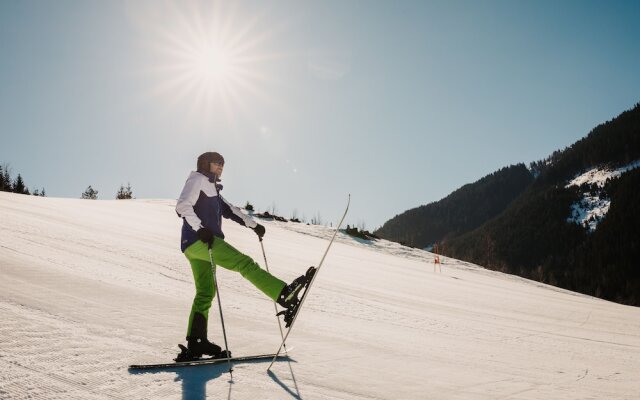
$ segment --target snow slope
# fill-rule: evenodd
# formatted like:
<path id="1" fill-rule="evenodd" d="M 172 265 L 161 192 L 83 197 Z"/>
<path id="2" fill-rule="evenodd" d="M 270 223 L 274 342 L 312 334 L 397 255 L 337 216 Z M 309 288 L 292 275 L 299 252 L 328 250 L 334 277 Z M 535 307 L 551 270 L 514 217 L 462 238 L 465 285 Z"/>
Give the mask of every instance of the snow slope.
<path id="1" fill-rule="evenodd" d="M 288 343 L 293 349 L 291 362 L 280 361 L 267 373 L 268 362 L 237 364 L 231 384 L 225 365 L 145 373 L 130 373 L 127 364 L 171 360 L 183 338 L 194 289 L 190 269 L 179 249 L 179 221 L 170 200 L 96 201 L 39 197 L 0 193 L 0 399 L 198 399 L 202 398 L 267 399 L 637 399 L 640 392 L 640 310 L 562 290 L 445 258 L 442 273 L 433 273 L 433 254 L 384 241 L 370 245 L 339 234 Z M 280 338 L 271 302 L 236 273 L 220 269 L 218 274 L 230 349 L 237 355 L 276 351 Z M 319 261 L 331 232 L 329 228 L 264 221 L 267 231 L 264 242 L 271 271 L 288 281 Z M 227 240 L 263 264 L 259 243 L 252 231 L 225 220 Z M 215 300 L 209 328 L 212 339 L 222 343 Z M 334 220 L 343 210 L 335 210 Z"/>
<path id="2" fill-rule="evenodd" d="M 606 165 L 593 168 L 581 174 L 579 174 L 566 185 L 566 187 L 575 186 L 580 186 L 584 184 L 594 184 L 599 187 L 603 187 L 608 179 L 617 179 L 625 173 L 634 169 L 640 167 L 640 160 L 637 160 L 624 166 L 614 169 Z"/>
<path id="3" fill-rule="evenodd" d="M 571 214 L 567 221 L 572 222 L 587 228 L 589 232 L 595 231 L 598 225 L 606 216 L 609 210 L 611 203 L 611 199 L 604 195 L 598 190 L 592 191 L 587 189 L 582 195 L 579 201 L 571 205 Z M 593 185 L 601 189 L 609 179 L 613 180 L 634 169 L 640 167 L 640 160 L 637 160 L 624 166 L 614 169 L 606 165 L 596 167 L 574 177 L 565 187 L 588 185 Z"/>

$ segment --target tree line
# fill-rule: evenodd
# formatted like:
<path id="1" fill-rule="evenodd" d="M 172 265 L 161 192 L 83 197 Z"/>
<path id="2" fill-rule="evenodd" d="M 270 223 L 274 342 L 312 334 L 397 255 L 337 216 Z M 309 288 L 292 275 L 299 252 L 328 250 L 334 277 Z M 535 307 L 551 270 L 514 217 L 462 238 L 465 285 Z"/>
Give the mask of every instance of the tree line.
<path id="1" fill-rule="evenodd" d="M 46 194 L 44 187 L 40 189 L 35 189 L 32 191 L 29 190 L 20 173 L 19 172 L 15 179 L 12 179 L 11 174 L 11 169 L 9 165 L 5 163 L 6 164 L 0 165 L 0 191 L 16 193 L 20 194 L 40 196 L 44 197 Z"/>
<path id="2" fill-rule="evenodd" d="M 127 186 L 121 185 L 117 193 L 116 194 L 115 199 L 119 200 L 126 199 L 130 199 L 134 198 L 132 190 L 130 183 L 128 183 Z M 90 184 L 81 195 L 81 198 L 84 199 L 94 200 L 98 199 L 98 195 L 99 191 L 94 189 Z"/>
<path id="3" fill-rule="evenodd" d="M 474 182 L 463 186 L 441 200 L 406 211 L 388 221 L 374 233 L 380 237 L 398 242 L 411 247 L 428 248 L 437 242 L 441 242 L 453 238 L 478 227 L 496 216 L 501 212 L 533 182 L 533 176 L 523 163 L 505 167 Z"/>
<path id="4" fill-rule="evenodd" d="M 45 188 L 30 190 L 19 172 L 15 180 L 11 175 L 11 167 L 6 163 L 5 163 L 0 166 L 0 191 L 45 197 L 46 193 Z M 129 182 L 127 186 L 121 185 L 115 196 L 116 199 L 134 199 L 131 185 Z M 85 191 L 81 195 L 81 199 L 92 199 L 94 200 L 98 198 L 98 191 L 94 189 L 89 185 Z"/>

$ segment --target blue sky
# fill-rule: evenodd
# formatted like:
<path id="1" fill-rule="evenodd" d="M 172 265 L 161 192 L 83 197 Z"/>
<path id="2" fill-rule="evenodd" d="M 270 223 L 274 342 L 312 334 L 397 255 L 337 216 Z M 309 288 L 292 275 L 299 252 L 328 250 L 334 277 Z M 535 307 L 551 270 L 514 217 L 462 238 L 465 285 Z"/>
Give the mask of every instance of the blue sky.
<path id="1" fill-rule="evenodd" d="M 275 206 L 279 214 L 337 220 L 349 192 L 353 199 L 348 222 L 373 229 L 404 210 L 438 200 L 459 187 L 511 163 L 536 161 L 588 134 L 592 128 L 640 102 L 640 2 L 564 1 L 411 1 L 393 2 L 331 1 L 154 2 L 150 1 L 2 1 L 0 12 L 0 162 L 9 163 L 31 188 L 45 187 L 49 196 L 78 197 L 89 184 L 99 191 L 99 199 L 112 199 L 120 185 L 130 182 L 137 198 L 176 198 L 199 153 L 214 150 L 225 155 L 225 197 L 242 206 L 249 199 L 260 211 Z"/>

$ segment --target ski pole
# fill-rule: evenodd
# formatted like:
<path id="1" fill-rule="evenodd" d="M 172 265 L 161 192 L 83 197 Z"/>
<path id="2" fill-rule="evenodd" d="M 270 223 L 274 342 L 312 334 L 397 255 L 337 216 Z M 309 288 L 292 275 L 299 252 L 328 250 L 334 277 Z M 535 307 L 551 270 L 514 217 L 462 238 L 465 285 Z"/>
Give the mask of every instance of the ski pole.
<path id="1" fill-rule="evenodd" d="M 214 284 L 218 304 L 220 317 L 225 345 L 226 354 L 229 368 L 229 372 L 231 376 L 231 380 L 233 381 L 233 371 L 229 352 L 225 326 L 223 316 L 221 304 L 219 288 L 217 284 L 216 271 L 216 266 L 213 259 L 211 246 L 209 248 L 209 254 L 212 268 Z"/>
<path id="2" fill-rule="evenodd" d="M 267 272 L 269 272 L 269 268 L 268 265 L 265 251 L 263 243 L 263 239 L 259 236 L 259 240 L 261 247 Z M 281 338 L 284 339 L 284 333 L 281 324 L 280 318 L 276 315 L 276 318 L 278 322 L 279 329 L 281 334 Z M 276 302 L 274 299 L 273 303 L 276 314 L 278 313 Z M 285 343 L 284 348 L 285 353 L 287 353 L 286 345 Z"/>

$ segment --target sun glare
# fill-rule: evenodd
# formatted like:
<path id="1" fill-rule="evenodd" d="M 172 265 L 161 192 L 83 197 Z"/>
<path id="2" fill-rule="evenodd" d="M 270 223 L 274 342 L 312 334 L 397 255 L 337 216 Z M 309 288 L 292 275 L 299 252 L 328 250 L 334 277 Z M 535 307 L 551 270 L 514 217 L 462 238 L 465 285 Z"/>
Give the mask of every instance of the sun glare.
<path id="1" fill-rule="evenodd" d="M 144 27 L 150 46 L 158 53 L 157 62 L 152 71 L 159 81 L 153 92 L 157 95 L 165 96 L 175 103 L 187 105 L 191 111 L 192 117 L 214 119 L 223 116 L 228 121 L 233 120 L 239 112 L 246 111 L 248 102 L 257 99 L 273 104 L 275 98 L 267 94 L 275 91 L 265 89 L 265 85 L 274 80 L 267 73 L 266 63 L 280 56 L 269 50 L 269 40 L 275 29 L 260 30 L 260 17 L 241 15 L 234 2 L 223 3 L 232 8 L 224 9 L 220 1 L 212 3 L 180 2 L 163 3 L 166 7 L 159 13 L 156 8 L 154 17 L 148 17 Z"/>
<path id="2" fill-rule="evenodd" d="M 194 56 L 192 62 L 193 74 L 203 80 L 205 84 L 217 85 L 221 85 L 235 78 L 233 68 L 233 59 L 230 54 L 225 51 L 221 46 L 210 45 L 198 50 Z"/>

